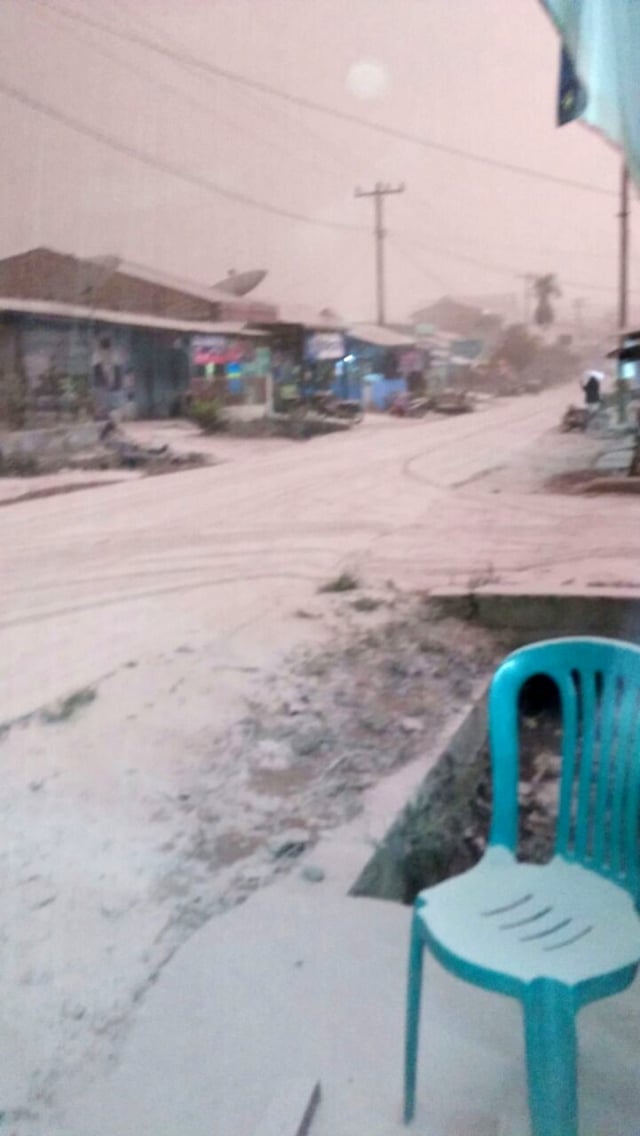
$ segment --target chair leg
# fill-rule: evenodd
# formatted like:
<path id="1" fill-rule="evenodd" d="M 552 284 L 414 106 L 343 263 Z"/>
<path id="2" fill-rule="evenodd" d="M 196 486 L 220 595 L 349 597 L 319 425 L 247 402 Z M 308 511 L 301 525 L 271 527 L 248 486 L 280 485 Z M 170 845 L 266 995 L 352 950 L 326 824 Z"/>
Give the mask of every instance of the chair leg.
<path id="1" fill-rule="evenodd" d="M 423 945 L 419 915 L 414 911 L 411 930 L 407 995 L 405 1045 L 404 1123 L 408 1124 L 412 1121 L 415 1110 L 415 1094 L 418 1047 L 423 961 Z"/>
<path id="2" fill-rule="evenodd" d="M 529 1101 L 533 1136 L 578 1136 L 577 1081 L 577 1044 L 574 1000 L 570 988 L 556 981 L 541 979 L 531 984 L 524 1003 L 527 1072 Z"/>

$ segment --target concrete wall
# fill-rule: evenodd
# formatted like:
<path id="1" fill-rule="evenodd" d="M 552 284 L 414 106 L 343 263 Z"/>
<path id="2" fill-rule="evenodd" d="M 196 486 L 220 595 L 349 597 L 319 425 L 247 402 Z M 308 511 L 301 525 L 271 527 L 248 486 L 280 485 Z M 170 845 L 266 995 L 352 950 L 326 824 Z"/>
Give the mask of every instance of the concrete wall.
<path id="1" fill-rule="evenodd" d="M 623 639 L 640 644 L 640 600 L 635 596 L 624 594 L 624 590 L 614 593 L 603 590 L 592 595 L 515 594 L 481 591 L 468 595 L 437 596 L 438 602 L 445 613 L 476 621 L 491 629 L 512 631 L 523 642 L 570 635 L 593 635 Z"/>
<path id="2" fill-rule="evenodd" d="M 470 804 L 480 782 L 487 772 L 487 737 L 486 698 L 482 696 L 470 710 L 469 714 L 419 788 L 406 803 L 352 888 L 352 894 L 410 903 L 421 888 L 435 884 L 448 876 L 451 863 L 455 862 L 460 870 L 472 866 L 475 857 L 460 838 L 471 821 Z M 444 614 L 477 621 L 490 628 L 509 631 L 518 643 L 569 635 L 596 635 L 640 642 L 640 601 L 629 596 L 513 595 L 501 593 L 479 593 L 468 596 L 447 596 L 439 599 Z"/>
<path id="3" fill-rule="evenodd" d="M 0 453 L 3 457 L 18 456 L 56 457 L 74 453 L 88 448 L 96 444 L 102 425 L 93 421 L 51 428 L 0 432 Z"/>
<path id="4" fill-rule="evenodd" d="M 410 903 L 421 888 L 439 882 L 447 877 L 452 859 L 460 854 L 460 837 L 471 818 L 471 801 L 486 764 L 485 744 L 487 735 L 486 700 L 484 695 L 475 703 L 436 764 L 404 807 L 351 889 L 350 894 Z"/>
<path id="5" fill-rule="evenodd" d="M 50 409 L 48 402 L 59 397 L 67 379 L 73 380 L 79 394 L 90 396 L 98 414 L 120 408 L 132 398 L 137 417 L 165 417 L 174 412 L 178 397 L 186 391 L 189 380 L 189 360 L 188 337 L 178 337 L 170 331 L 140 329 L 79 321 L 18 316 L 0 324 L 0 412 L 4 387 L 17 365 L 23 368 L 28 390 L 30 412 Z"/>

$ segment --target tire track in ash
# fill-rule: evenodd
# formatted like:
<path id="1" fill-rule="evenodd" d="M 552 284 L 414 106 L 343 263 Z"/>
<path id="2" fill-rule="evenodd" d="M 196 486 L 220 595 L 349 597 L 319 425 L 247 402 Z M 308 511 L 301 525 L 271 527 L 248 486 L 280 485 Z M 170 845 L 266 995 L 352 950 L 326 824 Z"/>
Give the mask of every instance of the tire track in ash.
<path id="1" fill-rule="evenodd" d="M 336 453 L 335 441 L 328 439 L 310 475 L 301 477 L 298 456 L 278 454 L 271 460 L 258 460 L 243 472 L 260 483 L 237 486 L 238 466 L 215 467 L 181 474 L 179 478 L 122 483 L 114 488 L 112 499 L 116 507 L 111 515 L 95 514 L 94 502 L 87 499 L 84 518 L 74 515 L 72 528 L 63 533 L 65 547 L 50 548 L 50 533 L 44 532 L 41 545 L 48 562 L 44 581 L 33 563 L 34 550 L 33 531 L 29 531 L 29 544 L 13 551 L 31 557 L 30 594 L 43 596 L 48 589 L 62 588 L 67 594 L 79 585 L 84 591 L 94 585 L 123 586 L 123 592 L 74 603 L 54 603 L 45 611 L 31 611 L 0 624 L 6 627 L 145 598 L 251 580 L 319 579 L 314 571 L 287 571 L 285 564 L 268 572 L 242 571 L 242 560 L 279 556 L 284 562 L 315 561 L 321 566 L 324 558 L 358 557 L 362 563 L 379 544 L 401 533 L 420 532 L 420 523 L 408 519 L 399 525 L 385 523 L 382 517 L 366 526 L 354 526 L 352 512 L 345 508 L 329 526 L 311 519 L 308 530 L 317 537 L 320 530 L 335 538 L 336 548 L 300 544 L 300 531 L 288 534 L 273 552 L 279 521 L 305 522 L 325 497 L 330 504 L 343 477 L 362 495 L 375 501 L 374 487 L 385 478 L 387 468 L 396 469 L 407 440 L 404 431 L 380 435 L 380 449 L 371 453 L 371 435 L 356 435 Z M 411 465 L 425 456 L 438 455 L 471 438 L 478 438 L 484 423 L 476 419 L 451 429 L 451 419 L 428 425 L 433 444 L 404 461 L 404 472 L 440 496 L 452 493 L 452 487 L 416 474 Z M 170 544 L 181 549 L 190 564 L 165 566 L 172 550 L 157 522 L 140 526 L 134 509 L 149 502 L 149 486 L 162 489 L 163 523 L 175 525 Z M 492 432 L 508 430 L 511 426 L 548 419 L 548 408 L 534 413 L 520 404 L 486 420 Z M 267 527 L 255 548 L 232 547 L 238 533 L 224 528 L 231 516 L 238 520 L 249 507 L 254 516 L 243 525 L 244 532 Z M 186 487 L 203 490 L 202 518 L 183 515 Z M 74 563 L 73 552 L 84 553 L 88 538 L 94 545 L 85 571 L 75 575 L 68 567 Z M 345 532 L 365 540 L 353 549 L 338 548 L 338 541 Z M 393 490 L 382 496 L 383 511 L 393 509 Z M 55 506 L 47 519 L 67 517 L 67 508 Z M 279 472 L 279 484 L 263 483 L 276 468 Z M 136 587 L 143 580 L 161 580 L 159 587 Z M 14 602 L 21 590 L 9 585 L 7 598 Z M 112 570 L 99 563 L 102 554 L 114 563 Z M 146 548 L 141 559 L 131 555 L 136 546 Z M 232 560 L 239 561 L 234 574 L 228 572 Z M 455 494 L 457 498 L 474 499 L 479 495 Z M 226 544 L 224 553 L 208 543 Z M 234 491 L 232 500 L 225 499 L 225 490 Z M 210 573 L 206 579 L 193 579 L 203 573 Z M 174 574 L 183 577 L 171 584 Z M 19 569 L 12 579 L 21 580 Z M 24 525 L 32 524 L 25 514 Z"/>
<path id="2" fill-rule="evenodd" d="M 421 556 L 426 575 L 450 577 L 470 570 L 451 565 L 444 567 L 441 560 L 441 542 L 437 538 L 439 529 L 443 530 L 440 535 L 446 537 L 449 520 L 442 512 L 442 507 L 446 502 L 448 510 L 453 503 L 460 514 L 459 524 L 462 529 L 468 524 L 486 523 L 496 534 L 490 538 L 493 558 L 497 544 L 503 544 L 504 522 L 505 515 L 522 514 L 523 500 L 501 494 L 498 502 L 493 494 L 480 491 L 464 489 L 464 484 L 495 467 L 495 442 L 487 442 L 489 464 L 470 475 L 466 472 L 462 480 L 446 482 L 436 476 L 429 476 L 417 471 L 415 465 L 464 442 L 478 439 L 478 423 L 475 422 L 452 438 L 443 439 L 428 448 L 422 448 L 402 462 L 402 476 L 431 490 L 433 500 L 424 508 L 431 511 L 428 522 L 418 521 L 400 524 L 374 538 L 368 546 L 367 555 L 372 555 L 385 542 L 405 535 L 409 541 L 417 535 L 425 537 L 425 547 L 413 553 Z M 532 415 L 530 408 L 523 412 L 520 406 L 491 424 L 491 434 L 498 426 L 501 431 L 526 423 L 531 424 L 531 432 L 534 437 L 537 423 L 548 424 L 549 408 L 543 407 Z M 541 523 L 566 515 L 566 506 L 563 501 L 548 503 L 534 497 L 527 499 L 526 506 L 530 520 L 533 516 Z M 423 557 L 432 542 L 440 546 L 428 569 L 429 558 Z M 382 572 L 391 570 L 392 561 L 386 560 L 386 568 Z"/>

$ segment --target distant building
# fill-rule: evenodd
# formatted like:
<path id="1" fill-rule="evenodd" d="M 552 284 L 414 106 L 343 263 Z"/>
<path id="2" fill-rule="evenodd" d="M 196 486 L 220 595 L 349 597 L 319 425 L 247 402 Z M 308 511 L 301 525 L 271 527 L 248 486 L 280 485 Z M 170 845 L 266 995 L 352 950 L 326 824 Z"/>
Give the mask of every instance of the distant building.
<path id="1" fill-rule="evenodd" d="M 226 388 L 241 389 L 244 378 L 257 387 L 270 367 L 268 353 L 256 346 L 263 338 L 247 327 L 247 320 L 273 321 L 277 315 L 276 306 L 214 290 L 113 257 L 85 260 L 41 247 L 0 261 L 0 413 L 8 420 L 17 393 L 34 411 L 51 409 L 65 394 L 101 413 L 122 407 L 139 416 L 164 416 L 176 412 L 192 377 L 212 374 Z"/>
<path id="2" fill-rule="evenodd" d="M 490 293 L 470 296 L 459 296 L 458 300 L 463 304 L 474 308 L 483 312 L 483 313 L 500 317 L 504 323 L 516 323 L 521 321 L 521 310 L 516 293 Z"/>
<path id="3" fill-rule="evenodd" d="M 463 338 L 481 337 L 481 332 L 485 335 L 495 334 L 502 324 L 502 317 L 448 297 L 444 297 L 429 306 L 419 309 L 412 314 L 412 321 L 415 329 L 419 331 L 421 326 L 432 327 L 444 332 Z"/>
<path id="4" fill-rule="evenodd" d="M 461 369 L 465 370 L 474 364 L 486 359 L 492 352 L 500 336 L 503 325 L 503 316 L 470 303 L 448 297 L 444 297 L 434 303 L 413 313 L 412 318 L 418 343 L 430 349 L 433 373 L 432 382 L 436 385 L 448 384 Z"/>

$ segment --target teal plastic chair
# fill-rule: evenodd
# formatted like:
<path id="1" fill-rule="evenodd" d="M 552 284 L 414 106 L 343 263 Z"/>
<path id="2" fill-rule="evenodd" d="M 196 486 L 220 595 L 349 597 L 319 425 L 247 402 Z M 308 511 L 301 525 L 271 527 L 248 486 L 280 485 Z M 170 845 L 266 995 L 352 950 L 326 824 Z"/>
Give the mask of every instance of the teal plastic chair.
<path id="1" fill-rule="evenodd" d="M 640 829 L 640 650 L 625 643 L 595 638 L 566 638 L 528 646 L 507 657 L 495 674 L 489 695 L 489 722 L 494 804 L 488 849 L 477 867 L 420 893 L 415 902 L 411 934 L 407 1004 L 404 1117 L 407 1124 L 414 1117 L 423 956 L 425 946 L 444 967 L 468 982 L 520 1000 L 523 1008 L 530 1117 L 534 1136 L 578 1136 L 576 1014 L 587 1003 L 623 991 L 634 979 L 640 958 L 639 875 Z M 525 681 L 540 674 L 551 677 L 558 689 L 562 713 L 562 759 L 554 856 L 547 865 L 534 865 L 516 861 L 519 751 L 519 695 Z"/>

